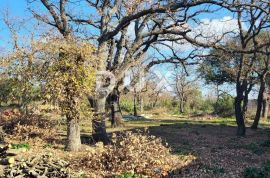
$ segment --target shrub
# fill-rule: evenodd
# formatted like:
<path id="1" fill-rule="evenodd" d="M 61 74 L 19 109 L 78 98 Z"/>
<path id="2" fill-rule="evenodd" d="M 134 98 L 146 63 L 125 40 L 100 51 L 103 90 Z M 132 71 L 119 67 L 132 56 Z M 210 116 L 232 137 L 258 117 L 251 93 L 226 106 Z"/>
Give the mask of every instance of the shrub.
<path id="1" fill-rule="evenodd" d="M 263 174 L 260 169 L 256 168 L 246 168 L 244 172 L 244 177 L 247 178 L 262 178 L 263 176 Z"/>
<path id="2" fill-rule="evenodd" d="M 270 141 L 268 140 L 266 141 L 264 141 L 263 143 L 259 144 L 264 147 L 270 147 Z"/>
<path id="3" fill-rule="evenodd" d="M 245 169 L 244 172 L 244 177 L 247 178 L 269 178 L 270 176 L 270 160 L 269 160 L 265 162 L 264 163 L 261 168 L 257 168 L 251 167 Z"/>
<path id="4" fill-rule="evenodd" d="M 212 113 L 214 111 L 214 107 L 213 100 L 208 98 L 206 99 L 202 102 L 201 101 L 200 110 L 204 113 Z"/>
<path id="5" fill-rule="evenodd" d="M 215 105 L 214 106 L 215 113 L 216 113 L 220 116 L 224 117 L 228 117 L 234 115 L 234 98 L 231 96 L 227 94 L 223 94 L 219 99 Z"/>
<path id="6" fill-rule="evenodd" d="M 140 175 L 136 174 L 132 172 L 131 173 L 127 172 L 124 173 L 120 175 L 114 177 L 117 178 L 148 178 L 148 176 Z"/>
<path id="7" fill-rule="evenodd" d="M 160 107 L 155 107 L 157 108 L 153 108 L 151 111 L 147 112 L 156 116 L 158 116 L 168 112 L 167 109 L 168 108 Z"/>
<path id="8" fill-rule="evenodd" d="M 133 109 L 134 105 L 133 107 L 133 102 L 130 100 L 121 100 L 120 105 L 121 109 L 126 112 L 128 113 L 132 113 L 134 108 Z"/>
<path id="9" fill-rule="evenodd" d="M 251 143 L 247 145 L 244 145 L 244 148 L 251 151 L 255 154 L 258 155 L 262 155 L 264 152 L 264 150 L 256 144 L 255 143 Z"/>

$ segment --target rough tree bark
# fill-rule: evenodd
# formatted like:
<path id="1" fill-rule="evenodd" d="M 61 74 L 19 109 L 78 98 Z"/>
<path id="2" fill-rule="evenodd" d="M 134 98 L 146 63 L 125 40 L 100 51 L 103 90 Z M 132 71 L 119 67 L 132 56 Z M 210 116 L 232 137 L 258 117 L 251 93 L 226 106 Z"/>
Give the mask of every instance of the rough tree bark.
<path id="1" fill-rule="evenodd" d="M 119 101 L 120 97 L 120 93 L 117 88 L 114 88 L 113 92 L 110 94 L 109 99 L 111 110 L 111 127 L 115 128 L 116 127 L 122 126 L 123 124 L 123 118 L 120 107 Z"/>
<path id="2" fill-rule="evenodd" d="M 105 125 L 106 117 L 106 100 L 110 93 L 112 92 L 115 85 L 114 80 L 113 82 L 114 77 L 110 73 L 106 72 L 106 61 L 102 60 L 101 60 L 98 66 L 96 78 L 96 91 L 93 97 L 88 97 L 90 104 L 94 111 L 94 117 L 92 120 L 92 135 L 94 140 L 97 141 L 101 141 L 105 144 L 109 144 L 110 140 L 106 131 L 106 123 Z M 101 59 L 106 59 L 108 48 L 106 42 L 102 41 L 100 41 L 97 56 Z"/>
<path id="3" fill-rule="evenodd" d="M 137 95 L 135 91 L 133 98 L 133 114 L 134 116 L 138 116 L 137 107 Z"/>
<path id="4" fill-rule="evenodd" d="M 66 115 L 67 121 L 67 140 L 66 149 L 70 151 L 78 151 L 80 149 L 81 145 L 80 132 L 79 117 L 79 113 L 74 113 L 70 112 Z"/>
<path id="5" fill-rule="evenodd" d="M 184 111 L 184 105 L 185 101 L 184 100 L 184 96 L 181 96 L 180 99 L 180 105 L 179 103 L 180 107 L 180 113 L 182 113 L 183 115 Z"/>
<path id="6" fill-rule="evenodd" d="M 267 120 L 268 118 L 269 107 L 269 103 L 267 98 L 264 98 L 263 103 L 262 116 L 264 120 Z"/>
<path id="7" fill-rule="evenodd" d="M 247 80 L 245 80 L 241 82 L 239 81 L 237 82 L 236 89 L 237 94 L 235 98 L 235 102 L 234 104 L 235 108 L 235 112 L 237 127 L 237 135 L 240 136 L 245 136 L 246 129 L 245 126 L 245 122 L 247 109 L 248 101 L 248 96 L 253 86 L 253 84 L 248 84 Z"/>
<path id="8" fill-rule="evenodd" d="M 95 100 L 94 110 L 95 109 L 94 117 L 92 120 L 92 134 L 93 138 L 96 142 L 101 141 L 105 144 L 109 144 L 110 141 L 106 131 L 106 123 L 105 125 L 106 116 L 105 109 L 106 97 L 100 97 Z"/>
<path id="9" fill-rule="evenodd" d="M 253 129 L 257 129 L 258 127 L 259 121 L 261 116 L 263 104 L 263 97 L 265 90 L 266 83 L 265 82 L 265 77 L 264 75 L 260 77 L 260 87 L 257 100 L 257 108 L 256 113 L 253 124 L 252 124 L 251 128 Z"/>
<path id="10" fill-rule="evenodd" d="M 241 96 L 237 95 L 239 96 L 236 96 L 235 101 L 235 114 L 237 125 L 238 126 L 237 129 L 237 135 L 240 136 L 244 136 L 245 134 L 245 125 L 242 109 L 241 105 L 243 98 L 242 100 Z"/>
<path id="11" fill-rule="evenodd" d="M 244 89 L 240 82 L 237 82 L 236 89 L 237 94 L 235 98 L 235 104 L 234 102 L 235 108 L 235 114 L 237 126 L 237 135 L 240 136 L 244 136 L 245 134 L 246 129 L 245 128 L 245 120 L 243 112 L 242 103 L 244 99 Z"/>
<path id="12" fill-rule="evenodd" d="M 140 112 L 143 113 L 144 111 L 144 101 L 142 95 L 140 98 Z"/>
<path id="13" fill-rule="evenodd" d="M 65 87 L 65 91 L 66 103 L 63 103 L 63 107 L 66 108 L 67 130 L 67 138 L 66 149 L 70 151 L 79 151 L 79 150 L 81 147 L 80 128 L 80 123 L 79 125 L 80 119 L 80 115 L 78 103 L 78 98 L 77 91 L 74 89 L 76 84 L 71 80 L 70 80 L 66 82 Z"/>

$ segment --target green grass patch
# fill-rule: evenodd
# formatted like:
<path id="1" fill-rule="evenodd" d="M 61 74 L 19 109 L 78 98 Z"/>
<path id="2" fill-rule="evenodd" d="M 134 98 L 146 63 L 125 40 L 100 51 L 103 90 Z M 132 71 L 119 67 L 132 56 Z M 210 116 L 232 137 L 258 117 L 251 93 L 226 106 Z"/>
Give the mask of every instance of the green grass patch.
<path id="1" fill-rule="evenodd" d="M 47 144 L 43 145 L 44 150 L 46 148 L 53 148 L 53 145 L 51 144 Z"/>
<path id="2" fill-rule="evenodd" d="M 174 148 L 173 149 L 173 153 L 177 155 L 188 155 L 192 153 L 192 146 L 189 142 L 188 140 L 182 140 L 181 143 L 182 144 Z"/>
<path id="3" fill-rule="evenodd" d="M 264 141 L 263 143 L 259 144 L 264 147 L 270 147 L 270 140 L 266 140 L 268 141 Z"/>
<path id="4" fill-rule="evenodd" d="M 262 155 L 264 152 L 264 150 L 258 145 L 254 143 L 250 143 L 252 144 L 244 145 L 243 148 L 251 151 L 255 154 L 258 155 Z"/>
<path id="5" fill-rule="evenodd" d="M 115 176 L 115 178 L 148 178 L 148 176 L 138 174 L 134 173 L 126 172 L 120 175 Z"/>
<path id="6" fill-rule="evenodd" d="M 224 174 L 225 172 L 224 168 L 222 167 L 215 166 L 211 167 L 209 166 L 205 166 L 204 168 L 206 172 L 216 174 Z"/>
<path id="7" fill-rule="evenodd" d="M 11 149 L 16 149 L 25 148 L 29 150 L 30 149 L 30 145 L 27 143 L 21 143 L 19 144 L 11 144 Z"/>
<path id="8" fill-rule="evenodd" d="M 245 169 L 244 172 L 244 177 L 247 178 L 269 178 L 270 176 L 270 160 L 269 160 L 265 162 L 264 163 L 261 168 L 250 167 Z"/>

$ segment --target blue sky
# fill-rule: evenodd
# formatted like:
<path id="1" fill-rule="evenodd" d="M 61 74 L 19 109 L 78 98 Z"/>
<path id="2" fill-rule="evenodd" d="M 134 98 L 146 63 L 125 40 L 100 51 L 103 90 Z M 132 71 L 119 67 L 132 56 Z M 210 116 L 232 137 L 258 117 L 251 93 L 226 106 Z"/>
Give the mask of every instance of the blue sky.
<path id="1" fill-rule="evenodd" d="M 30 14 L 29 11 L 27 9 L 27 5 L 25 0 L 0 0 L 0 47 L 6 47 L 7 45 L 8 40 L 10 39 L 10 35 L 8 30 L 7 30 L 6 26 L 3 21 L 3 15 L 7 12 L 13 17 L 24 18 L 28 16 L 29 18 Z"/>
<path id="2" fill-rule="evenodd" d="M 27 8 L 26 0 L 0 0 L 0 10 L 2 11 L 7 9 L 8 8 L 14 15 L 21 16 L 25 16 L 28 12 L 26 8 Z"/>

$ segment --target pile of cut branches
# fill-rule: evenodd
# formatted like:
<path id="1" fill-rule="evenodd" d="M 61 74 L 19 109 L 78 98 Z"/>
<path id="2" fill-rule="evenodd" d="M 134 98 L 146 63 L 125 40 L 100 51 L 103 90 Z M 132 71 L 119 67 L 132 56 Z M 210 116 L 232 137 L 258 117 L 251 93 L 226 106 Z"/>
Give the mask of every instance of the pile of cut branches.
<path id="1" fill-rule="evenodd" d="M 5 134 L 1 126 L 0 127 L 0 143 L 4 143 L 5 141 Z"/>
<path id="2" fill-rule="evenodd" d="M 4 177 L 9 178 L 29 177 L 40 178 L 55 177 L 60 178 L 64 178 L 68 177 L 68 170 L 67 168 L 68 164 L 66 161 L 59 159 L 53 159 L 51 155 L 47 154 L 44 155 L 31 157 L 26 160 L 24 160 L 16 161 L 13 166 L 8 167 L 6 168 L 4 173 Z"/>
<path id="3" fill-rule="evenodd" d="M 70 158 L 70 167 L 74 170 L 80 170 L 84 172 L 91 177 L 115 177 L 116 175 L 120 175 L 126 172 L 133 172 L 140 175 L 146 175 L 152 177 L 162 177 L 167 175 L 170 170 L 178 166 L 182 167 L 188 164 L 193 161 L 195 157 L 191 155 L 187 155 L 186 158 L 180 158 L 171 154 L 170 149 L 163 144 L 161 139 L 143 133 L 139 133 L 125 132 L 117 135 L 113 135 L 113 144 L 104 146 L 101 142 L 98 142 L 95 147 L 86 151 L 81 153 L 81 155 L 75 154 Z"/>
<path id="4" fill-rule="evenodd" d="M 9 155 L 8 151 L 10 147 L 10 145 L 5 145 L 7 146 L 0 147 L 0 164 L 5 165 L 12 165 L 15 161 L 14 157 L 10 157 L 15 155 Z"/>
<path id="5" fill-rule="evenodd" d="M 17 117 L 10 117 L 3 119 L 5 120 L 4 122 L 0 122 L 0 127 L 2 127 L 5 134 L 6 134 L 12 138 L 12 141 L 15 140 L 23 141 L 31 139 L 35 139 L 37 138 L 43 141 L 52 142 L 57 138 L 58 138 L 57 132 L 55 127 L 56 125 L 57 124 L 53 121 L 42 117 L 43 116 L 37 115 L 25 115 L 19 114 L 15 116 Z"/>

